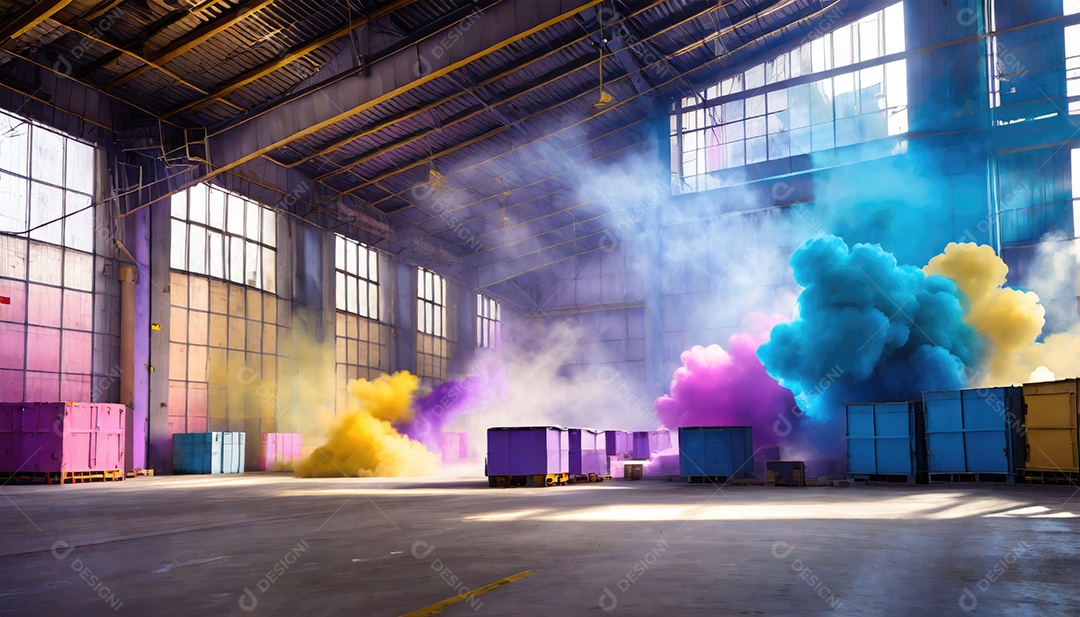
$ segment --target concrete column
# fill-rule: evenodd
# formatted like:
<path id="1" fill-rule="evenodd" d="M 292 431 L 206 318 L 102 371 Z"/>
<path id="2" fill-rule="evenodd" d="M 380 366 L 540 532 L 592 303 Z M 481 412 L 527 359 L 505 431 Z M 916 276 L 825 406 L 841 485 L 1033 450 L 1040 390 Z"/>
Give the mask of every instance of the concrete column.
<path id="1" fill-rule="evenodd" d="M 416 326 L 417 288 L 417 269 L 407 264 L 389 260 L 385 260 L 391 264 L 391 276 L 387 277 L 388 288 L 386 292 L 391 302 L 389 315 L 391 336 L 391 372 L 406 370 L 415 373 L 417 364 L 417 330 Z"/>
<path id="2" fill-rule="evenodd" d="M 171 306 L 170 288 L 171 204 L 169 199 L 165 199 L 133 215 L 139 241 L 131 252 L 137 262 L 135 314 L 135 330 L 136 334 L 134 360 L 135 423 L 147 418 L 149 441 L 147 451 L 147 465 L 170 473 L 172 468 L 172 437 L 168 421 L 169 325 Z"/>

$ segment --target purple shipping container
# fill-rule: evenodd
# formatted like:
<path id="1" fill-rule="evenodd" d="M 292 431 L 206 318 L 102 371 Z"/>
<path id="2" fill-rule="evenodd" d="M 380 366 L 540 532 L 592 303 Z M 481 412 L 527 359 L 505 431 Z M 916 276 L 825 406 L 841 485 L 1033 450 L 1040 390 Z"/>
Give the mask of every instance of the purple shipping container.
<path id="1" fill-rule="evenodd" d="M 301 458 L 301 451 L 302 433 L 263 433 L 261 439 L 257 470 L 262 471 L 291 471 Z"/>
<path id="2" fill-rule="evenodd" d="M 124 470 L 125 406 L 117 404 L 93 403 L 62 403 L 0 403 L 0 471 L 5 472 L 68 472 Z"/>
<path id="3" fill-rule="evenodd" d="M 591 429 L 568 429 L 569 453 L 569 473 L 576 475 L 586 475 L 590 474 L 606 475 L 606 450 L 603 445 L 604 439 L 604 432 Z"/>
<path id="4" fill-rule="evenodd" d="M 615 456 L 632 457 L 633 453 L 632 439 L 632 435 L 626 431 L 616 430 L 608 430 L 604 432 L 604 446 L 608 457 Z"/>
<path id="5" fill-rule="evenodd" d="M 659 431 L 638 431 L 633 433 L 632 444 L 632 457 L 635 459 L 650 459 L 654 453 L 670 449 L 672 447 L 672 443 L 669 430 L 661 430 Z"/>
<path id="6" fill-rule="evenodd" d="M 500 427 L 488 429 L 488 449 L 487 476 L 515 476 L 569 473 L 569 447 L 568 430 L 558 427 Z"/>

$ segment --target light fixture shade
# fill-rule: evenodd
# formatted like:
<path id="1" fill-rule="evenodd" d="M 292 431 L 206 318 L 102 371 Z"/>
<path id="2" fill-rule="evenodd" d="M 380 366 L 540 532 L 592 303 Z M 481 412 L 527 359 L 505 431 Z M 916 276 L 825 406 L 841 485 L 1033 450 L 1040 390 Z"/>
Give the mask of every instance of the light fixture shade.
<path id="1" fill-rule="evenodd" d="M 592 106 L 595 108 L 601 108 L 614 101 L 614 99 L 611 95 L 604 91 L 600 89 L 600 94 L 599 101 Z"/>

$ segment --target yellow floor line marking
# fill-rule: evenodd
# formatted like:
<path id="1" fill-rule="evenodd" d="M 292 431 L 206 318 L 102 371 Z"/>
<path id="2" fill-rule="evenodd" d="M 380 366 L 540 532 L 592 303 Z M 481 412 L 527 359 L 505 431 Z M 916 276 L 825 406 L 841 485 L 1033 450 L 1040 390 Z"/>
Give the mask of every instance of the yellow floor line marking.
<path id="1" fill-rule="evenodd" d="M 492 583 L 468 592 L 437 603 L 419 610 L 402 615 L 401 617 L 425 617 L 439 614 L 447 607 L 454 604 L 488 592 L 502 586 L 523 578 L 530 576 L 539 571 L 533 570 L 528 570 L 504 578 Z"/>

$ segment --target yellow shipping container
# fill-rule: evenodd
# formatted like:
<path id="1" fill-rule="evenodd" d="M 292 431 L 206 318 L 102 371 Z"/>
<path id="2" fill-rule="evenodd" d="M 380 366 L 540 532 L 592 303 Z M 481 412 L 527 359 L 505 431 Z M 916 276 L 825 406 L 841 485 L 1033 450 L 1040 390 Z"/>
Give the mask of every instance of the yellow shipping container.
<path id="1" fill-rule="evenodd" d="M 1077 438 L 1078 400 L 1080 393 L 1080 379 L 1069 379 L 1051 382 L 1031 383 L 1023 385 L 1023 393 L 1026 412 L 1026 456 L 1025 469 L 1035 471 L 1074 473 L 1080 472 L 1080 449 Z"/>

